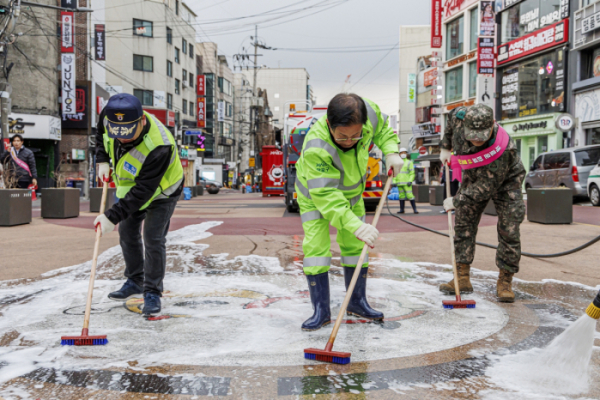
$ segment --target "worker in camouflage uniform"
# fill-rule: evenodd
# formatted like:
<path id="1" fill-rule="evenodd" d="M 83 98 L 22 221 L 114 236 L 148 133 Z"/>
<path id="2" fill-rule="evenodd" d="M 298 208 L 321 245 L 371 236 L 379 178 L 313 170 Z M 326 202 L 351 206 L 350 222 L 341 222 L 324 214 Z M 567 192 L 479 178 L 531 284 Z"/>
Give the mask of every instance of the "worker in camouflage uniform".
<path id="1" fill-rule="evenodd" d="M 403 214 L 405 209 L 405 200 L 409 200 L 413 209 L 414 214 L 418 214 L 415 198 L 412 189 L 412 185 L 415 179 L 415 169 L 413 161 L 407 158 L 408 152 L 406 148 L 401 148 L 399 152 L 401 157 L 404 161 L 403 167 L 398 175 L 393 180 L 394 185 L 397 187 L 399 196 L 400 208 L 399 214 Z"/>
<path id="2" fill-rule="evenodd" d="M 474 258 L 477 229 L 483 212 L 489 200 L 493 200 L 498 216 L 497 226 L 499 243 L 496 255 L 496 264 L 500 271 L 497 287 L 497 295 L 500 302 L 514 302 L 514 294 L 511 287 L 513 275 L 518 272 L 521 255 L 520 225 L 524 219 L 525 207 L 521 189 L 526 172 L 522 163 L 515 143 L 505 131 L 495 123 L 492 108 L 479 104 L 469 108 L 463 107 L 457 108 L 450 113 L 442 142 L 442 149 L 440 159 L 444 165 L 451 161 L 451 149 L 462 168 L 462 184 L 456 196 L 447 198 L 444 202 L 445 211 L 456 209 L 455 230 L 455 247 L 460 293 L 471 293 L 473 289 L 469 278 L 471 265 Z M 448 294 L 455 294 L 453 279 L 449 283 L 440 285 L 440 290 Z"/>

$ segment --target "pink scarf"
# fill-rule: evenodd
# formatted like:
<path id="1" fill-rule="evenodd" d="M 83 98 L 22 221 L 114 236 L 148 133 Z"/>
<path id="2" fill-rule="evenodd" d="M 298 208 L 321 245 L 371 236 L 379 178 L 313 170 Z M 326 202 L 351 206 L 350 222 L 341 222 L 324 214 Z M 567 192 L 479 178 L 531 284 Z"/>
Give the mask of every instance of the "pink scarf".
<path id="1" fill-rule="evenodd" d="M 477 153 L 468 155 L 453 155 L 451 158 L 451 164 L 453 180 L 455 179 L 462 183 L 462 170 L 476 168 L 488 165 L 500 158 L 506 149 L 510 140 L 508 133 L 500 126 L 498 126 L 498 131 L 495 143 L 490 147 Z"/>
<path id="2" fill-rule="evenodd" d="M 29 166 L 23 161 L 19 159 L 15 151 L 14 147 L 11 147 L 11 149 L 10 153 L 13 160 L 16 164 L 25 170 L 29 173 L 29 176 L 32 176 Z"/>

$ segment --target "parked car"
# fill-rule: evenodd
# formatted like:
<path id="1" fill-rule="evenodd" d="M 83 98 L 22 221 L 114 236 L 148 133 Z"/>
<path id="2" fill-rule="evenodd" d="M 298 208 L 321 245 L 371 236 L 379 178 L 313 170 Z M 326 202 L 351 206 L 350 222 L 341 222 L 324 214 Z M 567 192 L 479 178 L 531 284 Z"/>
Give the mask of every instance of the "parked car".
<path id="1" fill-rule="evenodd" d="M 222 189 L 222 184 L 216 181 L 208 180 L 202 177 L 201 176 L 199 184 L 202 185 L 209 194 L 218 194 L 221 187 Z"/>
<path id="2" fill-rule="evenodd" d="M 531 167 L 525 179 L 525 188 L 557 187 L 560 186 L 571 188 L 573 192 L 573 196 L 588 196 L 588 178 L 592 170 L 597 166 L 600 159 L 600 145 L 589 146 L 570 148 L 540 154 Z"/>
<path id="3" fill-rule="evenodd" d="M 600 206 L 600 162 L 592 170 L 588 178 L 587 187 L 588 195 L 593 206 Z"/>

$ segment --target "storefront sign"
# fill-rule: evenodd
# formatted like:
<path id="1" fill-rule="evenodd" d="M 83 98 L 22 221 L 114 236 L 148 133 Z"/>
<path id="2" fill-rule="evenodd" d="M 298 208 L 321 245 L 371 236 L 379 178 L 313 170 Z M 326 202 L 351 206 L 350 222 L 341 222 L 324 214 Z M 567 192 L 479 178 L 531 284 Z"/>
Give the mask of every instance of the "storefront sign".
<path id="1" fill-rule="evenodd" d="M 198 97 L 197 100 L 197 126 L 201 128 L 205 128 L 206 126 L 206 116 L 205 112 L 206 104 L 206 98 L 202 97 Z"/>
<path id="2" fill-rule="evenodd" d="M 444 113 L 446 113 L 454 109 L 462 106 L 469 107 L 475 104 L 475 99 L 470 99 L 472 100 L 464 101 L 460 102 L 451 104 L 446 106 L 444 106 Z"/>
<path id="3" fill-rule="evenodd" d="M 512 131 L 516 133 L 516 132 L 523 131 L 539 130 L 546 129 L 548 126 L 548 121 L 539 121 L 541 122 L 520 123 L 516 123 L 512 125 Z"/>
<path id="4" fill-rule="evenodd" d="M 568 41 L 568 25 L 569 19 L 564 20 L 542 29 L 498 47 L 498 66 L 518 59 L 564 43 Z"/>
<path id="5" fill-rule="evenodd" d="M 64 8 L 77 9 L 77 0 L 61 0 L 61 7 Z"/>
<path id="6" fill-rule="evenodd" d="M 444 14 L 444 19 L 448 19 L 463 10 L 467 8 L 471 5 L 477 2 L 479 0 L 445 0 L 443 8 Z"/>
<path id="7" fill-rule="evenodd" d="M 474 51 L 470 53 L 466 55 L 465 55 L 455 58 L 447 63 L 447 67 L 452 67 L 472 59 L 476 56 L 477 52 L 478 51 Z"/>
<path id="8" fill-rule="evenodd" d="M 106 44 L 105 41 L 105 24 L 95 24 L 95 59 L 99 61 L 103 61 L 106 59 L 105 48 Z"/>
<path id="9" fill-rule="evenodd" d="M 153 115 L 162 123 L 168 127 L 175 127 L 175 115 L 174 111 L 164 109 L 144 108 L 143 110 Z"/>
<path id="10" fill-rule="evenodd" d="M 43 115 L 21 114 L 13 113 L 9 115 L 9 136 L 16 134 L 20 134 L 26 139 L 38 139 L 61 140 L 61 121 L 59 118 L 50 116 Z"/>
<path id="11" fill-rule="evenodd" d="M 85 150 L 81 149 L 72 149 L 71 159 L 74 160 L 84 160 L 86 159 L 85 154 Z"/>
<path id="12" fill-rule="evenodd" d="M 575 124 L 575 120 L 573 116 L 567 113 L 559 115 L 559 116 L 556 121 L 556 128 L 563 132 L 568 132 L 573 128 Z"/>
<path id="13" fill-rule="evenodd" d="M 197 90 L 197 96 L 205 96 L 205 75 L 198 75 L 197 78 L 197 86 L 196 84 Z"/>
<path id="14" fill-rule="evenodd" d="M 167 126 L 170 127 L 175 127 L 176 120 L 175 117 L 175 112 L 173 111 L 167 110 L 166 114 L 167 118 Z"/>
<path id="15" fill-rule="evenodd" d="M 485 74 L 494 75 L 495 43 L 494 38 L 479 37 L 478 40 L 478 50 L 477 68 L 478 74 Z"/>
<path id="16" fill-rule="evenodd" d="M 494 1 L 481 1 L 480 6 L 480 36 L 489 37 L 495 37 L 495 25 L 496 27 L 494 8 Z"/>
<path id="17" fill-rule="evenodd" d="M 249 167 L 251 168 L 255 167 L 255 158 L 251 157 L 250 159 L 249 157 Z"/>
<path id="18" fill-rule="evenodd" d="M 61 53 L 74 53 L 74 31 L 73 12 L 61 12 Z"/>
<path id="19" fill-rule="evenodd" d="M 65 53 L 61 55 L 61 74 L 62 80 L 61 84 L 62 112 L 64 114 L 72 114 L 76 113 L 76 86 L 75 63 L 75 58 L 74 54 Z"/>
<path id="20" fill-rule="evenodd" d="M 187 168 L 189 164 L 188 160 L 184 158 L 180 158 L 181 163 L 183 168 Z"/>
<path id="21" fill-rule="evenodd" d="M 415 103 L 416 101 L 416 81 L 417 75 L 413 73 L 409 73 L 408 76 L 408 83 L 407 102 L 410 103 Z"/>
<path id="22" fill-rule="evenodd" d="M 431 11 L 432 9 L 431 28 L 431 48 L 441 48 L 442 44 L 442 0 L 432 0 L 432 4 Z"/>
<path id="23" fill-rule="evenodd" d="M 435 80 L 438 75 L 438 70 L 434 68 L 435 69 L 430 69 L 425 71 L 424 74 L 424 87 L 428 87 L 433 85 Z"/>
<path id="24" fill-rule="evenodd" d="M 66 114 L 63 111 L 62 118 L 62 125 L 63 129 L 88 129 L 88 86 L 76 86 L 76 105 L 74 113 Z"/>
<path id="25" fill-rule="evenodd" d="M 582 20 L 582 29 L 581 33 L 586 34 L 600 28 L 600 12 L 598 12 Z"/>
<path id="26" fill-rule="evenodd" d="M 508 8 L 524 0 L 505 0 L 504 8 Z"/>
<path id="27" fill-rule="evenodd" d="M 564 19 L 569 18 L 570 14 L 569 1 L 571 0 L 561 0 L 560 3 L 560 9 L 561 19 Z"/>
<path id="28" fill-rule="evenodd" d="M 436 132 L 436 127 L 434 124 L 430 123 L 425 123 L 421 124 L 412 126 L 413 137 L 416 139 L 421 138 L 435 136 L 439 135 L 440 134 Z"/>

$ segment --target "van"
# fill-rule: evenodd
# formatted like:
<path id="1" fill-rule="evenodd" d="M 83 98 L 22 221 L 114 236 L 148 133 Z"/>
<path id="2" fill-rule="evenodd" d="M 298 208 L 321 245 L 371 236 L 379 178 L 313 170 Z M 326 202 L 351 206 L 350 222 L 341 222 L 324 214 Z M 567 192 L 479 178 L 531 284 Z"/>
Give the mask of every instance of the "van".
<path id="1" fill-rule="evenodd" d="M 600 159 L 600 145 L 595 145 L 591 146 L 577 147 L 543 153 L 539 155 L 531 167 L 525 179 L 525 188 L 559 187 L 559 186 L 571 188 L 573 192 L 573 196 L 588 196 L 588 178 L 592 170 L 597 166 Z"/>

